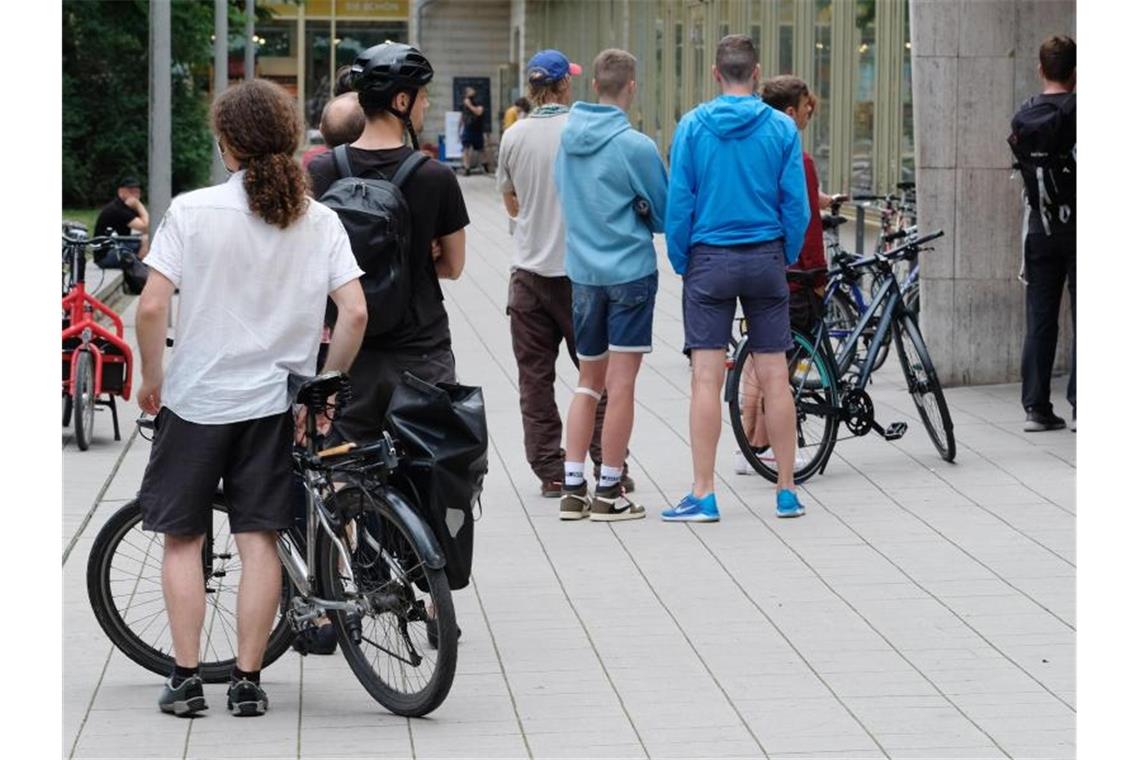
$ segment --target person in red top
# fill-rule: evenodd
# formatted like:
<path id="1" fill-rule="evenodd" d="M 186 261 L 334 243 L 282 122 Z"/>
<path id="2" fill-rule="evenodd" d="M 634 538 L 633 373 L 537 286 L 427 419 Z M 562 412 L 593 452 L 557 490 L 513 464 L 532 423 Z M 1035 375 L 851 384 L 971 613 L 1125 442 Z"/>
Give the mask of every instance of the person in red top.
<path id="1" fill-rule="evenodd" d="M 799 259 L 787 269 L 808 270 L 828 267 L 822 235 L 821 206 L 829 207 L 834 203 L 848 199 L 846 195 L 828 195 L 820 191 L 818 176 L 811 154 L 805 150 L 803 158 L 811 215 Z M 814 112 L 816 102 L 806 82 L 794 76 L 782 75 L 764 81 L 759 95 L 767 105 L 793 119 L 800 131 L 805 130 Z M 754 431 L 751 437 L 754 448 L 766 447 L 762 400 L 758 387 L 750 392 L 746 390 L 745 397 L 753 401 L 752 408 L 742 410 L 745 426 Z M 792 313 L 792 324 L 798 324 L 797 314 L 810 314 L 810 303 L 799 282 L 789 282 L 789 308 Z M 736 454 L 735 469 L 736 474 L 752 474 L 752 469 L 739 450 Z M 815 278 L 814 288 L 818 296 L 822 296 L 826 285 L 826 275 L 822 272 Z M 774 465 L 774 456 L 769 450 L 759 456 Z M 752 377 L 751 373 L 744 373 L 745 383 Z M 797 453 L 797 469 L 800 458 Z"/>

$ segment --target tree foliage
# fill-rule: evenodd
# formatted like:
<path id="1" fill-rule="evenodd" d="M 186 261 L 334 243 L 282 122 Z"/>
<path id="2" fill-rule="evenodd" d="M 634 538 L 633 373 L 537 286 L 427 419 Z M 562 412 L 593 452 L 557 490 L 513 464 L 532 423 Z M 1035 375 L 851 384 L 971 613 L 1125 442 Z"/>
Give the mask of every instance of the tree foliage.
<path id="1" fill-rule="evenodd" d="M 130 173 L 146 184 L 148 159 L 149 7 L 147 0 L 63 0 L 63 205 L 94 207 L 112 198 L 119 178 Z M 214 145 L 208 126 L 208 96 L 214 22 L 213 0 L 175 0 L 171 3 L 172 115 L 172 189 L 175 194 L 207 184 Z M 242 0 L 230 0 L 230 31 L 240 31 L 244 22 Z"/>

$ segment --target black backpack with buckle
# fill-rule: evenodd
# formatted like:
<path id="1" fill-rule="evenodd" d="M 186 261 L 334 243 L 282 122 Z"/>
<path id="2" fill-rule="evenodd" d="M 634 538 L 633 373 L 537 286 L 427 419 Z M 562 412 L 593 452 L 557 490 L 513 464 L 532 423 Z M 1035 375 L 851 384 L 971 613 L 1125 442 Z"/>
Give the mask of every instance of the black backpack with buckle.
<path id="1" fill-rule="evenodd" d="M 401 189 L 410 176 L 428 159 L 416 150 L 399 165 L 391 179 L 354 177 L 348 158 L 347 145 L 340 145 L 333 149 L 333 159 L 339 176 L 320 198 L 320 202 L 337 213 L 348 235 L 354 255 L 364 274 L 360 281 L 365 295 L 368 313 L 366 336 L 373 337 L 389 332 L 398 326 L 412 306 L 414 267 L 411 257 L 411 215 Z M 325 320 L 330 325 L 335 322 L 336 309 L 330 300 Z"/>
<path id="2" fill-rule="evenodd" d="M 1016 159 L 1015 168 L 1020 170 L 1028 203 L 1040 215 L 1045 234 L 1072 233 L 1076 230 L 1076 94 L 1071 94 L 1062 100 L 1038 97 L 1028 102 L 1011 120 L 1011 135 L 1006 139 Z"/>

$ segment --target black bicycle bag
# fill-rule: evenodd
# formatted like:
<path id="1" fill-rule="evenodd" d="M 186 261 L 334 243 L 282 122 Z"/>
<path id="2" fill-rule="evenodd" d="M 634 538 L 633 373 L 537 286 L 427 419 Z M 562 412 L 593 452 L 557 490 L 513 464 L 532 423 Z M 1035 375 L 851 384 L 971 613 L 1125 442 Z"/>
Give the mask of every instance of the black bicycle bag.
<path id="1" fill-rule="evenodd" d="M 432 531 L 445 557 L 445 570 L 450 588 L 459 590 L 469 584 L 473 555 L 475 506 L 480 500 L 487 464 L 488 437 L 482 388 L 447 383 L 431 384 L 405 372 L 401 382 L 394 391 L 386 415 L 386 427 L 396 437 L 403 449 L 399 475 L 414 497 L 414 504 Z"/>

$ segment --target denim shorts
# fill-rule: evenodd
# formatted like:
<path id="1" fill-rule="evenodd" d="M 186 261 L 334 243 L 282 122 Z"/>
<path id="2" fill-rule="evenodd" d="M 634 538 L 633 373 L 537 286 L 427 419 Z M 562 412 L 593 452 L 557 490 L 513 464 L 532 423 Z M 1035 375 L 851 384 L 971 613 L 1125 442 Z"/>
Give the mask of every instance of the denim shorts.
<path id="1" fill-rule="evenodd" d="M 651 351 L 653 314 L 659 276 L 655 273 L 620 285 L 601 286 L 572 283 L 572 300 L 573 322 L 578 357 L 582 360 L 594 360 L 606 357 L 609 351 L 632 353 L 647 353 Z"/>
<path id="2" fill-rule="evenodd" d="M 753 353 L 782 353 L 792 347 L 789 317 L 789 292 L 786 280 L 783 239 L 773 241 L 742 246 L 726 247 L 697 244 L 692 247 L 683 284 L 683 318 L 686 350 L 703 349 L 725 349 L 729 343 L 738 298 L 742 306 Z"/>

